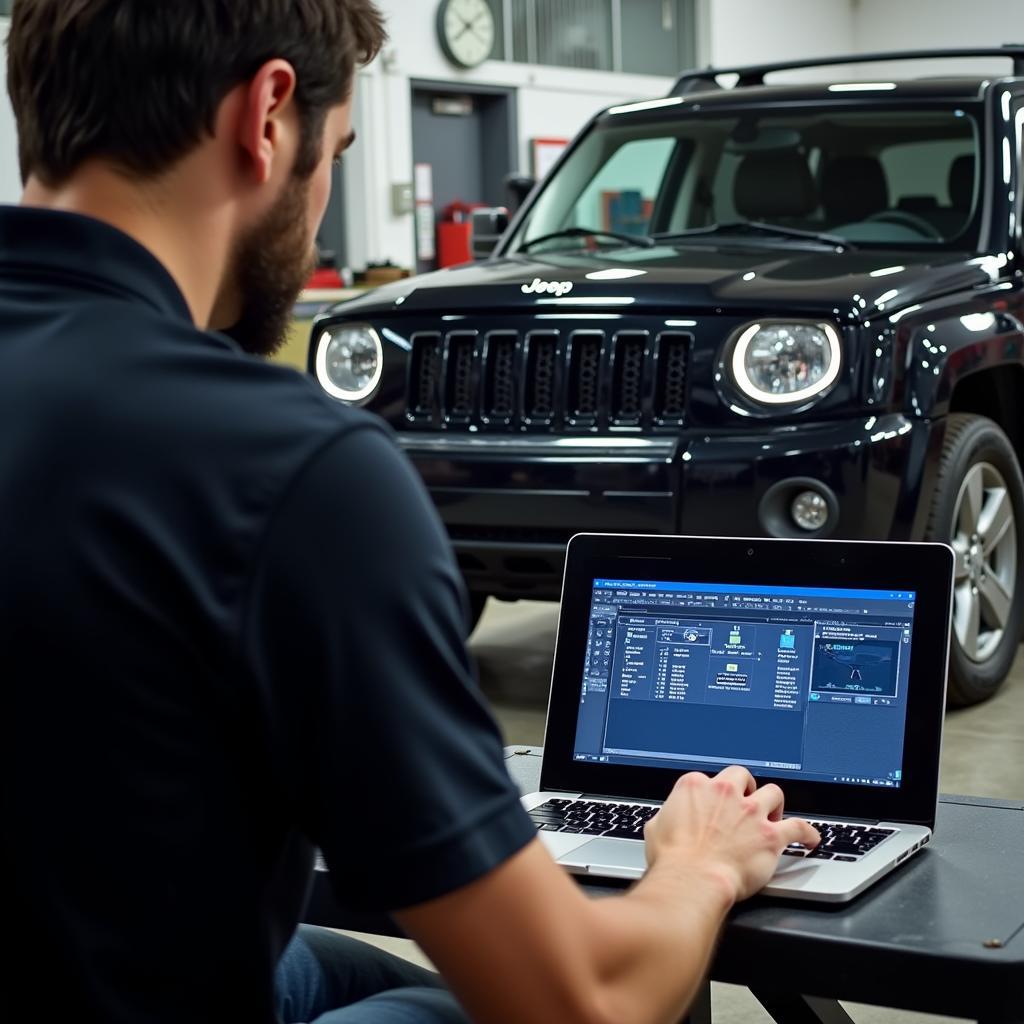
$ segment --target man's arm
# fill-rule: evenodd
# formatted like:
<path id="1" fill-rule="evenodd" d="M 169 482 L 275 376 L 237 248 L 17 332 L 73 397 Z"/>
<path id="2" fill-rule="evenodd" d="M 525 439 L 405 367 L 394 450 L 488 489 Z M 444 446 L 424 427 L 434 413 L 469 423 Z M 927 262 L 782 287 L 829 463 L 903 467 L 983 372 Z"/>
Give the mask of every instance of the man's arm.
<path id="1" fill-rule="evenodd" d="M 404 929 L 424 947 L 473 1018 L 479 1024 L 555 1020 L 569 1024 L 622 1024 L 626 1022 L 676 1022 L 682 1017 L 708 967 L 718 931 L 731 904 L 759 890 L 771 876 L 782 848 L 790 842 L 817 843 L 817 834 L 805 821 L 781 819 L 782 793 L 775 785 L 756 790 L 754 780 L 746 770 L 733 766 L 714 779 L 695 773 L 683 777 L 647 830 L 648 873 L 624 896 L 589 900 L 536 841 L 488 875 L 451 894 L 396 914 Z"/>

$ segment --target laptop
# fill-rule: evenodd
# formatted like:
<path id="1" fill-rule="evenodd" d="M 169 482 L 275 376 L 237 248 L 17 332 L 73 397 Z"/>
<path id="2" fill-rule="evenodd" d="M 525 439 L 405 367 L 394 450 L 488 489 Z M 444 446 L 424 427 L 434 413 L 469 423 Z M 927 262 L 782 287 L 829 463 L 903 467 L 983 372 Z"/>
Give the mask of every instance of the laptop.
<path id="1" fill-rule="evenodd" d="M 823 840 L 814 852 L 797 845 L 784 851 L 765 895 L 840 903 L 851 899 L 929 843 L 935 822 L 951 616 L 954 557 L 951 548 L 937 544 L 580 534 L 568 545 L 539 791 L 522 798 L 547 849 L 570 872 L 602 878 L 636 879 L 645 871 L 643 828 L 682 772 L 714 773 L 732 763 L 746 766 L 758 780 L 783 786 L 787 813 L 814 822 Z"/>

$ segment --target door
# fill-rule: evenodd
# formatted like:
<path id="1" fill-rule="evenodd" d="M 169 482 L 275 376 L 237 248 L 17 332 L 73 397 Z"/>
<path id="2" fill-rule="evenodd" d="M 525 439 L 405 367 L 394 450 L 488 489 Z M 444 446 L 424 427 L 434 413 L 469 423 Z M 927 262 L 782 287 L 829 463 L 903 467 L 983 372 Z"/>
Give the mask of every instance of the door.
<path id="1" fill-rule="evenodd" d="M 515 147 L 515 96 L 510 90 L 476 88 L 467 90 L 445 84 L 416 83 L 412 92 L 413 155 L 415 165 L 428 165 L 432 195 L 431 202 L 435 224 L 440 222 L 443 209 L 453 202 L 492 206 L 506 206 L 505 177 L 512 172 Z M 436 269 L 439 263 L 436 252 L 433 259 L 417 259 L 417 271 L 421 273 Z M 417 254 L 425 251 L 418 243 Z"/>

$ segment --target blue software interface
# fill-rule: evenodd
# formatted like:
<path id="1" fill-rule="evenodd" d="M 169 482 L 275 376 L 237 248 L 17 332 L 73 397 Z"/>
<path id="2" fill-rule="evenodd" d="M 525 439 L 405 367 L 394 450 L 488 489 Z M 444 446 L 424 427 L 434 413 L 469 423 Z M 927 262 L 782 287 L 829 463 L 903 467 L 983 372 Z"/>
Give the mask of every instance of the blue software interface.
<path id="1" fill-rule="evenodd" d="M 575 760 L 713 771 L 731 762 L 745 765 L 755 774 L 859 785 L 900 787 L 915 598 L 914 591 L 859 590 L 595 579 L 574 751 Z"/>

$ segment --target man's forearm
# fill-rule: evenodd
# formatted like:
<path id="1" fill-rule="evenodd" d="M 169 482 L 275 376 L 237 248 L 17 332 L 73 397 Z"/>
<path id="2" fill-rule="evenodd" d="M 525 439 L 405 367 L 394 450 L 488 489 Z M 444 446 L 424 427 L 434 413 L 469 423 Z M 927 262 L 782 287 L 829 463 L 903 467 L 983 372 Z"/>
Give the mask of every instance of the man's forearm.
<path id="1" fill-rule="evenodd" d="M 772 873 L 787 842 L 815 845 L 818 833 L 804 820 L 783 817 L 782 791 L 772 783 L 759 788 L 747 769 L 731 765 L 712 779 L 698 773 L 683 775 L 644 832 L 650 870 L 627 895 L 601 900 L 587 900 L 536 839 L 492 872 L 459 890 L 397 915 L 407 931 L 421 941 L 469 1012 L 481 1024 L 557 1020 L 570 1024 L 673 1024 L 684 1013 L 708 967 L 719 929 L 732 903 L 759 890 Z"/>
<path id="2" fill-rule="evenodd" d="M 727 880 L 658 864 L 625 896 L 594 901 L 592 907 L 595 923 L 591 936 L 602 996 L 602 1016 L 614 1021 L 678 1022 L 696 994 L 709 965 L 716 938 L 733 900 Z"/>
<path id="3" fill-rule="evenodd" d="M 399 922 L 431 957 L 477 1024 L 522 1024 L 556 1020 L 563 1024 L 675 1024 L 696 992 L 736 886 L 729 878 L 678 857 L 660 859 L 626 895 L 601 899 L 589 899 L 536 840 L 496 870 L 464 888 L 432 902 L 398 912 Z"/>

